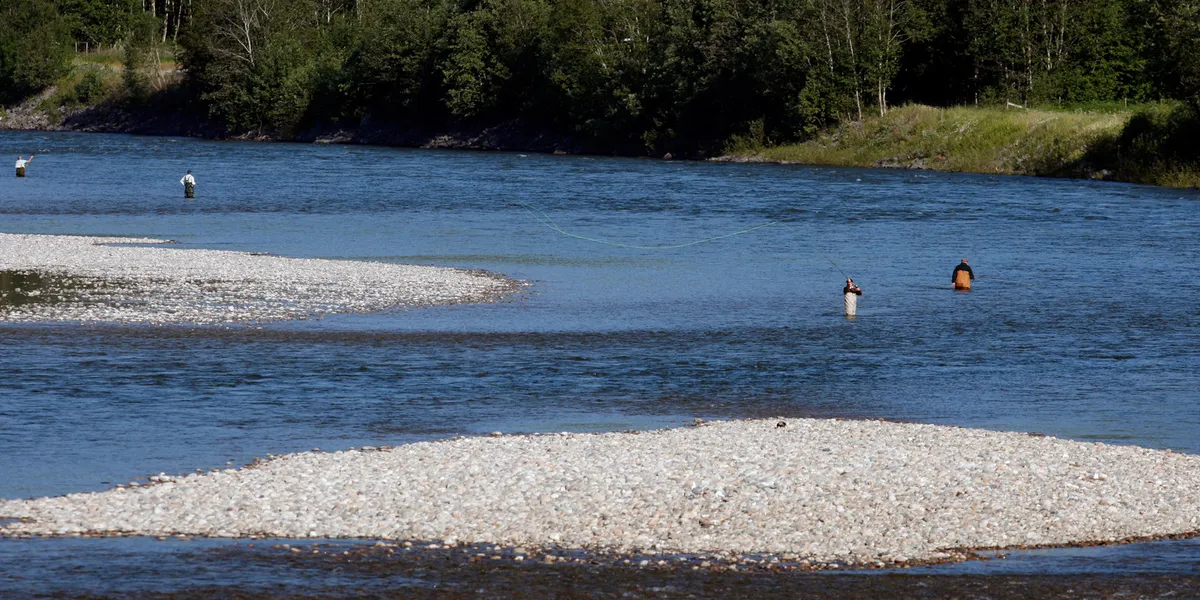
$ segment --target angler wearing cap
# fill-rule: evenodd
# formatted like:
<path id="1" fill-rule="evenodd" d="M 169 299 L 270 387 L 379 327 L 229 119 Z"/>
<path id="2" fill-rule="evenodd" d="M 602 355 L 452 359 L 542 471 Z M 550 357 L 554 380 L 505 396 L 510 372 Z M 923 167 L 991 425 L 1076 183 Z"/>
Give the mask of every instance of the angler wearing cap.
<path id="1" fill-rule="evenodd" d="M 185 175 L 181 178 L 180 183 L 184 186 L 185 198 L 189 199 L 194 198 L 194 191 L 196 182 L 191 170 L 188 170 Z"/>
<path id="2" fill-rule="evenodd" d="M 862 290 L 854 283 L 852 279 L 848 278 L 845 286 L 843 290 L 844 298 L 844 309 L 846 317 L 854 317 L 856 314 L 858 297 L 863 294 Z"/>
<path id="3" fill-rule="evenodd" d="M 955 267 L 952 274 L 952 282 L 955 290 L 970 290 L 971 286 L 971 281 L 976 278 L 966 258 L 963 258 L 960 264 Z"/>

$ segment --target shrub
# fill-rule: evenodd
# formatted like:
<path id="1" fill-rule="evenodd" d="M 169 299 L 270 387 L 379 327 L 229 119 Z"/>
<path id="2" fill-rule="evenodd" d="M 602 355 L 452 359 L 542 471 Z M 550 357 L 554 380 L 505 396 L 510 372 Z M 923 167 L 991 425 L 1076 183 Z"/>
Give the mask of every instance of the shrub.
<path id="1" fill-rule="evenodd" d="M 50 0 L 23 0 L 16 2 L 6 2 L 0 10 L 0 92 L 0 101 L 14 101 L 48 86 L 69 70 L 72 52 L 69 21 L 59 14 Z"/>
<path id="2" fill-rule="evenodd" d="M 86 68 L 75 86 L 74 95 L 78 103 L 85 105 L 95 104 L 104 98 L 106 94 L 105 85 L 100 69 L 94 68 Z"/>
<path id="3" fill-rule="evenodd" d="M 1170 185 L 1195 185 L 1200 179 L 1200 146 L 1196 142 L 1200 137 L 1200 110 L 1190 104 L 1169 104 L 1143 109 L 1134 115 L 1119 137 L 1117 143 L 1117 150 L 1123 178 L 1151 183 Z"/>

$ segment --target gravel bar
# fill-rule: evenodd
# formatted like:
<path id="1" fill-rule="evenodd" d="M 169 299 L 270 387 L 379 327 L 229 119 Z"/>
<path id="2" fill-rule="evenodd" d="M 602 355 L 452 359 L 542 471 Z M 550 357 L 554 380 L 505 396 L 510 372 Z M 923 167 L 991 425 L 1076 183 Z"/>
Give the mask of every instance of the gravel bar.
<path id="1" fill-rule="evenodd" d="M 169 242 L 157 239 L 0 234 L 0 272 L 21 282 L 0 289 L 0 322 L 42 322 L 53 321 L 206 324 L 302 319 L 335 313 L 359 313 L 398 308 L 490 301 L 518 290 L 520 282 L 482 271 L 370 262 L 290 258 L 257 253 L 152 247 Z"/>
<path id="2" fill-rule="evenodd" d="M 8 536 L 78 534 L 435 540 L 443 544 L 496 544 L 633 553 L 644 552 L 778 555 L 805 563 L 876 566 L 957 559 L 968 549 L 1069 545 L 1191 535 L 1200 530 L 1200 456 L 1137 447 L 1077 442 L 1036 435 L 877 421 L 790 419 L 717 422 L 694 427 L 643 432 L 472 437 L 391 447 L 275 456 L 247 467 L 180 476 L 155 475 L 149 484 L 60 497 L 0 502 L 0 515 L 12 519 L 0 528 Z"/>

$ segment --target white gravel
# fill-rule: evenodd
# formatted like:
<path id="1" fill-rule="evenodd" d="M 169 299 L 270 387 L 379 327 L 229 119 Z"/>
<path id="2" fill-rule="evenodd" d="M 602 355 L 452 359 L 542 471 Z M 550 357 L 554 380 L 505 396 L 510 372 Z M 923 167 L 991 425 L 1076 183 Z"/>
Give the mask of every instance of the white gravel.
<path id="1" fill-rule="evenodd" d="M 67 236 L 0 234 L 0 271 L 20 273 L 28 284 L 30 272 L 39 280 L 29 289 L 0 289 L 0 322 L 54 321 L 211 324 L 308 318 L 333 313 L 369 312 L 383 309 L 493 300 L 516 291 L 517 281 L 482 272 L 458 269 L 366 262 L 290 258 L 240 252 L 112 245 L 117 244 L 164 244 L 164 240 Z"/>
<path id="2" fill-rule="evenodd" d="M 54 498 L 0 502 L 0 516 L 26 519 L 0 527 L 8 535 L 99 533 L 158 535 L 379 538 L 689 553 L 767 553 L 798 556 L 815 563 L 872 564 L 946 559 L 948 549 L 1071 544 L 1200 532 L 1200 456 L 1012 433 L 876 421 L 790 420 L 781 428 L 772 420 L 711 423 L 701 427 L 646 432 L 466 438 L 396 447 L 280 456 L 253 467 L 175 477 L 155 476 L 156 484 Z"/>

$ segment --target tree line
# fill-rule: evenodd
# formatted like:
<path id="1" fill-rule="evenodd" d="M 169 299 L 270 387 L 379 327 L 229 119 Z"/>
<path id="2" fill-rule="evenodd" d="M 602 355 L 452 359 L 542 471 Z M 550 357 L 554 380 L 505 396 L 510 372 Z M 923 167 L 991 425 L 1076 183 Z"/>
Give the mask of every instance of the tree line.
<path id="1" fill-rule="evenodd" d="M 62 74 L 74 41 L 141 48 L 172 45 L 186 74 L 185 90 L 210 119 L 232 134 L 259 133 L 288 137 L 311 128 L 367 125 L 420 127 L 514 119 L 555 132 L 595 140 L 598 146 L 634 153 L 711 154 L 734 135 L 775 143 L 804 139 L 830 123 L 881 114 L 897 103 L 1030 105 L 1181 100 L 1200 107 L 1200 0 L 21 0 L 0 8 L 0 102 L 31 92 Z"/>

